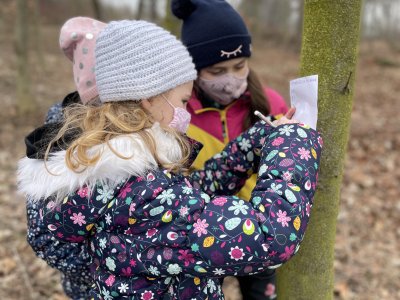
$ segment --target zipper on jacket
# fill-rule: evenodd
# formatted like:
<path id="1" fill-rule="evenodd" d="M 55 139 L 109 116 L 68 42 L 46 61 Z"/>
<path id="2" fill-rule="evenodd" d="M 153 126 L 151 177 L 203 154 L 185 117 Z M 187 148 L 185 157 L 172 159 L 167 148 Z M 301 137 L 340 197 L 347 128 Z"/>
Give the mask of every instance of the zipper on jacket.
<path id="1" fill-rule="evenodd" d="M 225 124 L 225 120 L 222 120 L 221 125 L 222 123 L 222 135 L 224 142 L 226 139 L 226 135 Z"/>
<path id="2" fill-rule="evenodd" d="M 220 116 L 222 128 L 222 134 L 223 140 L 225 144 L 229 143 L 229 137 L 227 125 L 226 114 L 227 110 L 225 109 L 221 111 L 220 112 Z"/>

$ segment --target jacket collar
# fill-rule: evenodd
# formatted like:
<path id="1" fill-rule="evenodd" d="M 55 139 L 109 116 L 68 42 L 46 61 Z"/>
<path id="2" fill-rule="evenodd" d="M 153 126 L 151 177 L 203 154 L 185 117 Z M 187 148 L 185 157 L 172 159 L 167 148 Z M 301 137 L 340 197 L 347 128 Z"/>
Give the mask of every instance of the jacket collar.
<path id="1" fill-rule="evenodd" d="M 159 166 L 142 139 L 137 133 L 117 137 L 109 141 L 109 145 L 105 144 L 95 146 L 88 152 L 93 155 L 101 151 L 101 157 L 96 165 L 88 167 L 80 173 L 76 173 L 68 168 L 65 163 L 66 151 L 64 150 L 58 151 L 51 154 L 45 164 L 43 160 L 24 158 L 19 161 L 17 178 L 19 191 L 28 196 L 31 200 L 36 201 L 55 195 L 59 203 L 68 194 L 84 186 L 88 186 L 89 189 L 93 189 L 97 182 L 105 183 L 110 187 L 114 187 L 131 176 L 142 176 L 151 170 L 156 170 Z M 170 134 L 166 132 L 157 124 L 147 131 L 150 133 L 157 142 L 157 154 L 162 162 L 167 163 L 171 163 L 179 161 L 182 157 L 181 149 L 177 140 Z M 118 153 L 123 157 L 127 157 L 130 159 L 124 159 L 117 156 L 114 152 Z"/>
<path id="2" fill-rule="evenodd" d="M 35 129 L 25 137 L 26 153 L 27 157 L 31 158 L 40 159 L 44 159 L 46 148 L 50 141 L 54 138 L 61 127 L 63 123 L 59 122 L 51 122 L 43 125 Z M 63 109 L 73 104 L 80 102 L 79 98 L 79 94 L 75 91 L 66 95 L 61 104 L 61 106 Z M 75 132 L 67 135 L 63 138 L 61 142 L 54 145 L 50 152 L 56 152 L 66 148 L 69 143 L 77 133 Z M 62 111 L 60 109 L 60 116 L 56 119 L 62 119 Z"/>
<path id="3" fill-rule="evenodd" d="M 186 164 L 188 166 L 186 167 L 190 167 L 193 164 L 200 152 L 203 147 L 203 144 L 187 136 L 186 136 L 191 146 L 191 153 L 189 158 Z"/>

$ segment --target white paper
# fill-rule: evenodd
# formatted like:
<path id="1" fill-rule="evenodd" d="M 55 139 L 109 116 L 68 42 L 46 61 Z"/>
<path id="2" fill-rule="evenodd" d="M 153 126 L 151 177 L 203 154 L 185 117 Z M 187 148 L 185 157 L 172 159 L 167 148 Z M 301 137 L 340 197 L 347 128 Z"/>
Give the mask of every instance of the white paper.
<path id="1" fill-rule="evenodd" d="M 313 75 L 309 76 L 296 79 L 290 81 L 290 91 L 291 107 L 295 107 L 296 111 L 293 118 L 299 120 L 300 122 L 310 126 L 311 128 L 316 129 L 318 114 L 318 75 Z"/>

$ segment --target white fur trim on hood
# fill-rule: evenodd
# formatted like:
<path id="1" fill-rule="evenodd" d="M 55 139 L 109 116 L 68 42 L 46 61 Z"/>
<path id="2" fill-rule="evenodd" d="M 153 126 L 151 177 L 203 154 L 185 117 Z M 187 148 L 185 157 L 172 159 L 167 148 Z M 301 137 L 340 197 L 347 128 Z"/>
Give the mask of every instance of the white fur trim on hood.
<path id="1" fill-rule="evenodd" d="M 68 194 L 75 191 L 84 186 L 88 186 L 90 190 L 99 182 L 105 183 L 110 187 L 114 187 L 131 176 L 144 176 L 148 171 L 158 169 L 157 163 L 142 139 L 138 134 L 131 134 L 110 139 L 109 144 L 113 150 L 124 157 L 129 157 L 129 159 L 124 159 L 117 156 L 110 148 L 107 144 L 98 145 L 92 148 L 90 152 L 94 154 L 101 150 L 101 159 L 93 166 L 88 167 L 83 172 L 77 173 L 69 169 L 66 164 L 65 159 L 66 151 L 64 150 L 50 154 L 45 166 L 44 160 L 24 158 L 19 161 L 17 178 L 18 182 L 18 190 L 25 195 L 32 201 L 38 201 L 52 196 L 56 196 L 56 202 L 60 202 Z M 173 163 L 179 161 L 182 157 L 181 149 L 177 140 L 173 135 L 164 131 L 159 124 L 155 124 L 149 131 L 156 141 L 158 158 L 164 163 Z"/>

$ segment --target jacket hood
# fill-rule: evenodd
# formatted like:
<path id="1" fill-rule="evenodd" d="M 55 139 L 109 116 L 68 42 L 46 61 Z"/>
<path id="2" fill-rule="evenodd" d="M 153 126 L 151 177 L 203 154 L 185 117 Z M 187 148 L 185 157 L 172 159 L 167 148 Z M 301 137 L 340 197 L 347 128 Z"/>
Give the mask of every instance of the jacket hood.
<path id="1" fill-rule="evenodd" d="M 99 152 L 101 153 L 101 158 L 96 164 L 85 169 L 78 173 L 71 170 L 67 167 L 65 160 L 66 154 L 66 150 L 57 151 L 50 154 L 47 161 L 25 157 L 19 161 L 17 174 L 18 186 L 18 190 L 30 198 L 31 201 L 38 201 L 41 199 L 45 199 L 51 196 L 55 196 L 57 202 L 61 202 L 64 197 L 82 187 L 87 186 L 91 191 L 98 182 L 106 184 L 110 187 L 114 187 L 131 176 L 144 176 L 148 171 L 157 169 L 158 165 L 155 159 L 141 137 L 137 133 L 117 137 L 104 144 L 97 145 L 90 149 L 89 154 L 94 155 Z M 172 135 L 161 128 L 159 124 L 155 124 L 152 128 L 148 130 L 157 143 L 157 147 L 156 151 L 159 158 L 163 163 L 171 163 L 178 162 L 182 157 L 181 149 L 177 140 Z M 129 159 L 121 158 L 114 153 L 116 152 L 121 156 Z"/>
<path id="2" fill-rule="evenodd" d="M 73 104 L 80 102 L 79 95 L 76 91 L 69 94 L 63 99 L 62 103 L 57 104 L 52 107 L 57 107 L 56 111 L 56 115 L 50 120 L 48 114 L 45 124 L 35 129 L 25 137 L 26 153 L 27 158 L 40 159 L 44 159 L 46 150 L 49 143 L 56 135 L 62 126 L 62 121 L 63 117 L 62 110 L 67 107 Z M 74 137 L 78 133 L 70 133 L 63 137 L 63 139 L 56 144 L 54 144 L 50 152 L 56 152 L 67 148 L 68 144 L 72 141 Z"/>

